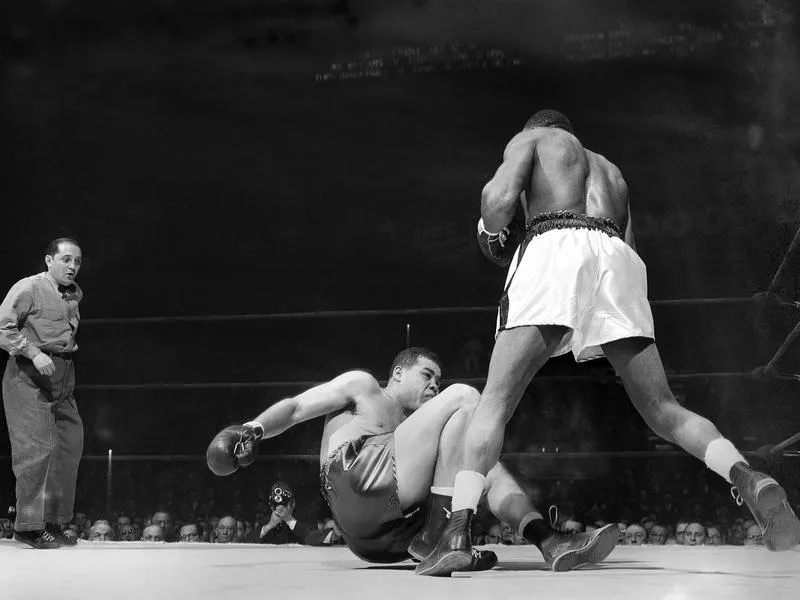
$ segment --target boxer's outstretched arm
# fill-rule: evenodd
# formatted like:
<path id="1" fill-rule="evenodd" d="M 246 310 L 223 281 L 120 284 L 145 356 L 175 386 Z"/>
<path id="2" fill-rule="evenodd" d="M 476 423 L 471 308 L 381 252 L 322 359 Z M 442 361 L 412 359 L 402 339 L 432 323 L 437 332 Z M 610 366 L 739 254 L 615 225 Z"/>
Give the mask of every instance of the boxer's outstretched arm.
<path id="1" fill-rule="evenodd" d="M 351 405 L 357 395 L 380 388 L 379 384 L 373 376 L 363 371 L 349 371 L 329 381 L 314 387 L 296 396 L 281 400 L 268 408 L 255 419 L 263 428 L 263 438 L 273 437 L 301 422 L 345 408 Z"/>
<path id="2" fill-rule="evenodd" d="M 497 233 L 510 224 L 517 210 L 522 192 L 526 190 L 531 179 L 536 147 L 536 136 L 529 131 L 519 134 L 509 142 L 504 154 L 504 161 L 490 181 L 483 188 L 481 200 L 481 215 L 485 228 L 490 232 Z"/>

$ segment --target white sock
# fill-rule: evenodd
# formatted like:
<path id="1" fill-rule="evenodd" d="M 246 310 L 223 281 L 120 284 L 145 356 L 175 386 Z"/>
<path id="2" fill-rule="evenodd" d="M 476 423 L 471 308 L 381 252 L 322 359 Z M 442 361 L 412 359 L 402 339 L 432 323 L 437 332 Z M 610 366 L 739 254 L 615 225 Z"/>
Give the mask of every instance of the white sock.
<path id="1" fill-rule="evenodd" d="M 465 509 L 470 509 L 477 512 L 477 505 L 482 495 L 486 480 L 485 476 L 478 472 L 472 471 L 460 471 L 455 478 L 452 505 L 452 512 Z"/>
<path id="2" fill-rule="evenodd" d="M 720 437 L 710 442 L 705 451 L 704 460 L 707 467 L 718 474 L 730 483 L 730 470 L 735 463 L 740 462 L 748 463 L 731 442 L 724 437 Z"/>
<path id="3" fill-rule="evenodd" d="M 524 516 L 521 520 L 517 532 L 520 537 L 524 537 L 524 529 L 531 521 L 539 519 L 543 520 L 543 516 L 539 512 L 535 511 L 531 511 Z"/>
<path id="4" fill-rule="evenodd" d="M 430 490 L 432 494 L 435 494 L 443 496 L 448 496 L 452 497 L 454 488 L 452 487 L 442 487 L 432 486 Z"/>

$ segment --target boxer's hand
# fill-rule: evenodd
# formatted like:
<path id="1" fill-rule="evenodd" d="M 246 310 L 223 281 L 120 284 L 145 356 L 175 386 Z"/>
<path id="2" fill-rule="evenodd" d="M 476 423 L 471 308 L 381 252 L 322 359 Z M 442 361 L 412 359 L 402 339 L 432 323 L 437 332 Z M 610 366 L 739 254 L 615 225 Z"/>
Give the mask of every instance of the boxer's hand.
<path id="1" fill-rule="evenodd" d="M 479 246 L 483 254 L 491 261 L 501 266 L 505 267 L 510 264 L 518 244 L 516 237 L 508 227 L 503 228 L 499 233 L 491 233 L 486 230 L 483 224 L 483 220 L 481 218 L 478 223 L 477 236 Z"/>
<path id="2" fill-rule="evenodd" d="M 263 434 L 263 429 L 259 424 L 248 423 L 240 426 L 231 426 L 224 429 L 213 439 L 207 450 L 207 463 L 211 471 L 220 476 L 226 476 L 232 474 L 240 467 L 249 466 L 256 459 L 258 444 Z"/>
<path id="3" fill-rule="evenodd" d="M 39 353 L 32 361 L 35 367 L 40 374 L 48 376 L 53 374 L 55 371 L 55 367 L 54 363 L 51 358 L 47 355 L 43 353 Z"/>

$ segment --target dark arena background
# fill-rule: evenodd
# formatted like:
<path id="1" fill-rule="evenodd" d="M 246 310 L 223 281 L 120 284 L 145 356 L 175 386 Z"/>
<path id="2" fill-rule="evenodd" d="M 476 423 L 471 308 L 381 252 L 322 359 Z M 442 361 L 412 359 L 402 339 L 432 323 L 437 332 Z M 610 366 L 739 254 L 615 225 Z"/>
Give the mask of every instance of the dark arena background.
<path id="1" fill-rule="evenodd" d="M 221 427 L 250 420 L 271 404 L 350 369 L 366 369 L 384 382 L 394 355 L 408 345 L 430 347 L 442 357 L 445 383 L 466 382 L 482 389 L 493 344 L 496 309 L 506 272 L 485 260 L 474 238 L 482 188 L 501 163 L 506 142 L 542 107 L 567 113 L 583 144 L 618 164 L 628 182 L 638 251 L 645 262 L 660 352 L 679 402 L 710 419 L 753 463 L 781 480 L 796 511 L 800 508 L 800 459 L 793 436 L 800 430 L 800 302 L 800 61 L 797 4 L 788 0 L 374 0 L 27 0 L 0 4 L 0 198 L 3 214 L 0 278 L 6 291 L 19 279 L 44 270 L 44 248 L 55 236 L 77 236 L 84 254 L 76 395 L 85 427 L 85 446 L 77 483 L 78 535 L 91 540 L 93 522 L 108 519 L 114 540 L 46 553 L 24 552 L 18 543 L 0 539 L 0 586 L 14 598 L 84 598 L 97 583 L 120 598 L 225 598 L 257 593 L 306 598 L 442 596 L 665 598 L 790 598 L 800 591 L 800 551 L 772 555 L 745 531 L 750 514 L 731 498 L 729 485 L 688 454 L 655 436 L 636 412 L 607 360 L 576 364 L 570 356 L 551 360 L 533 380 L 507 430 L 502 458 L 544 513 L 552 505 L 555 525 L 663 523 L 670 538 L 681 521 L 701 523 L 708 538 L 702 548 L 637 544 L 628 537 L 603 564 L 564 575 L 548 572 L 537 549 L 521 545 L 482 507 L 474 534 L 479 544 L 498 544 L 499 567 L 440 581 L 414 576 L 412 562 L 387 567 L 361 562 L 344 548 L 258 545 L 258 532 L 271 516 L 267 497 L 276 479 L 295 488 L 297 518 L 320 528 L 330 516 L 319 491 L 319 441 L 324 419 L 311 420 L 261 444 L 257 463 L 227 478 L 214 477 L 205 464 L 206 446 Z M 173 540 L 182 524 L 199 521 L 213 543 L 216 520 L 230 513 L 246 528 L 231 547 L 120 540 L 120 516 L 143 528 L 156 512 L 168 512 Z M 14 507 L 14 487 L 5 420 L 0 428 L 0 507 Z M 767 462 L 753 451 L 777 446 Z M 724 544 L 711 548 L 712 528 Z"/>

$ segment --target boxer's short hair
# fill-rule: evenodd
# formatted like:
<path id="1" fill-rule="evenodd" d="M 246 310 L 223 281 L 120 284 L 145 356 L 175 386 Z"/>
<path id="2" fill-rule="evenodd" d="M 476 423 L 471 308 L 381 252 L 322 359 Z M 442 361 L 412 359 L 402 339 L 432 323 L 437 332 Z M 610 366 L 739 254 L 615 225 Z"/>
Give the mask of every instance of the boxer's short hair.
<path id="1" fill-rule="evenodd" d="M 396 367 L 408 368 L 414 365 L 420 357 L 426 358 L 437 364 L 441 370 L 442 366 L 439 356 L 427 348 L 421 347 L 410 347 L 398 353 L 392 363 L 390 370 L 390 376 Z"/>
<path id="2" fill-rule="evenodd" d="M 539 111 L 529 118 L 525 125 L 524 129 L 526 130 L 538 127 L 555 127 L 560 128 L 574 134 L 574 130 L 571 122 L 565 115 L 555 110 L 546 109 Z"/>

